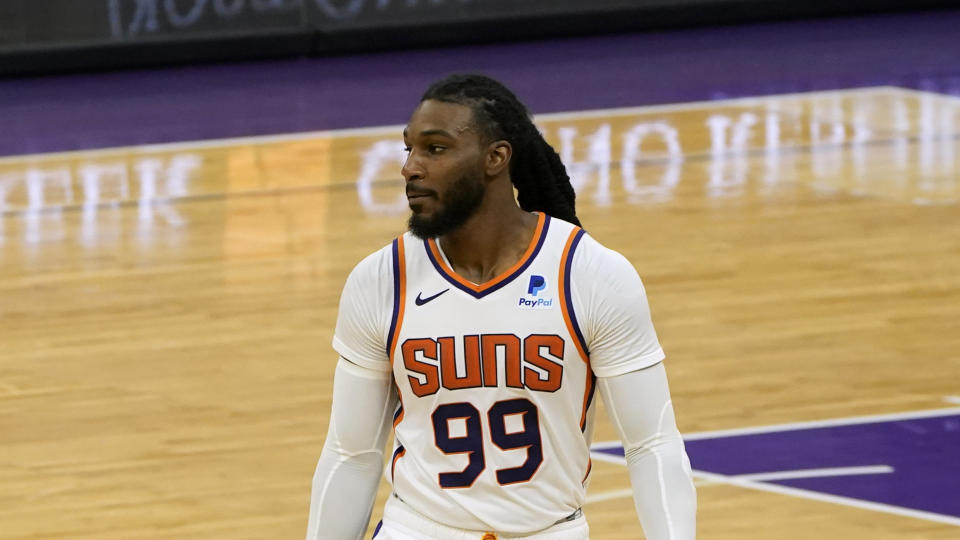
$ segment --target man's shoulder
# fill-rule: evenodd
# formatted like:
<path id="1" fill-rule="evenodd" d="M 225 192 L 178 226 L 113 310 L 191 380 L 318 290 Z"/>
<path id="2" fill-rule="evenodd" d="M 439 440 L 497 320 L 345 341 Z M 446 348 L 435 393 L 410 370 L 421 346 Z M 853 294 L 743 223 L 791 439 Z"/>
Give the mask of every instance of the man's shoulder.
<path id="1" fill-rule="evenodd" d="M 592 288 L 598 290 L 618 290 L 625 286 L 636 287 L 640 280 L 636 269 L 632 262 L 621 253 L 604 245 L 589 234 L 584 233 L 581 237 L 571 262 L 570 272 L 573 283 L 582 285 L 586 283 Z"/>
<path id="2" fill-rule="evenodd" d="M 607 265 L 623 266 L 624 264 L 631 265 L 625 256 L 619 252 L 604 245 L 591 235 L 584 231 L 577 246 L 577 250 L 573 261 L 573 265 L 597 268 L 601 268 Z"/>
<path id="3" fill-rule="evenodd" d="M 586 270 L 592 272 L 603 269 L 608 265 L 613 265 L 619 267 L 630 264 L 622 254 L 602 244 L 581 227 L 556 217 L 550 217 L 550 232 L 557 239 L 555 245 L 559 250 L 562 246 L 564 257 L 569 257 L 572 250 L 572 270 Z"/>
<path id="4" fill-rule="evenodd" d="M 398 248 L 398 239 L 394 240 L 375 251 L 365 257 L 355 265 L 350 274 L 350 280 L 358 280 L 362 282 L 376 282 L 384 278 L 392 279 L 394 258 L 394 253 Z M 408 244 L 407 234 L 400 237 L 406 239 Z"/>

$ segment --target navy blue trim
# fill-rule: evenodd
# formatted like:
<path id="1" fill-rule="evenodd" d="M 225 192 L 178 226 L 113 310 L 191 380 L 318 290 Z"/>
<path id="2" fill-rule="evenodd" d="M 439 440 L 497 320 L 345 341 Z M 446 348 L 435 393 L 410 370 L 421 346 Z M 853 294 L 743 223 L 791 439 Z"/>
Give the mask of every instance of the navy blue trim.
<path id="1" fill-rule="evenodd" d="M 397 419 L 403 411 L 403 406 L 401 402 L 398 406 L 397 410 L 395 412 L 393 419 L 393 420 L 395 424 Z"/>
<path id="2" fill-rule="evenodd" d="M 524 272 L 538 255 L 546 239 L 551 218 L 549 215 L 544 215 L 544 223 L 540 236 L 534 249 L 523 265 L 511 274 L 494 285 L 479 292 L 476 291 L 458 282 L 455 278 L 444 271 L 440 263 L 436 258 L 430 248 L 429 240 L 423 240 L 424 248 L 430 261 L 438 273 L 452 285 L 460 290 L 469 294 L 475 298 L 480 299 L 502 288 L 511 282 Z"/>
<path id="3" fill-rule="evenodd" d="M 591 388 L 587 400 L 585 407 L 586 412 L 590 410 L 596 389 L 596 380 L 597 378 L 591 368 L 589 374 L 591 378 Z M 588 421 L 588 417 L 585 413 L 584 418 L 584 424 L 581 428 L 583 433 L 586 431 L 586 426 Z"/>
<path id="4" fill-rule="evenodd" d="M 377 525 L 373 533 L 372 538 L 376 538 L 377 535 L 381 529 L 383 524 L 383 520 L 380 520 Z"/>
<path id="5" fill-rule="evenodd" d="M 400 272 L 399 249 L 399 239 L 394 239 L 392 243 L 393 267 L 393 282 L 394 301 L 392 317 L 386 345 L 386 352 L 388 357 L 388 361 L 392 363 L 393 359 L 389 357 L 390 355 L 390 346 L 393 341 L 395 332 L 397 331 L 396 325 L 397 325 L 401 299 L 400 298 Z"/>
<path id="6" fill-rule="evenodd" d="M 564 295 L 567 311 L 575 332 L 575 337 L 579 342 L 587 356 L 589 357 L 589 350 L 579 326 L 574 309 L 570 285 L 572 261 L 577 247 L 585 232 L 580 228 L 577 232 L 572 242 L 564 264 L 564 281 L 563 285 L 565 293 Z"/>
<path id="7" fill-rule="evenodd" d="M 395 466 L 396 461 L 399 453 L 404 451 L 403 444 L 397 446 L 397 448 L 393 454 L 390 461 L 391 469 L 391 480 L 394 480 Z"/>

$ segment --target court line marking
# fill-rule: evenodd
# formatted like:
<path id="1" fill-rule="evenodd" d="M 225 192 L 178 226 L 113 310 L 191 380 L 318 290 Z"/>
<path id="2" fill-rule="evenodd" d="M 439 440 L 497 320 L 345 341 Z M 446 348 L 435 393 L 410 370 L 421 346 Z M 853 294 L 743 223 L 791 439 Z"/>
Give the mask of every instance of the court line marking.
<path id="1" fill-rule="evenodd" d="M 807 469 L 788 471 L 779 471 L 764 473 L 755 473 L 729 476 L 731 478 L 744 479 L 754 481 L 765 481 L 804 478 L 813 478 L 858 475 L 885 474 L 894 472 L 893 468 L 887 465 L 879 465 L 875 466 L 845 467 L 814 469 Z M 586 503 L 598 502 L 634 496 L 632 488 L 621 489 L 603 492 L 596 494 L 587 494 Z M 696 479 L 695 486 L 700 487 L 720 484 L 711 479 Z M 694 472 L 699 475 L 699 470 Z"/>
<path id="2" fill-rule="evenodd" d="M 945 396 L 943 399 L 944 402 L 960 405 L 960 396 Z"/>
<path id="3" fill-rule="evenodd" d="M 596 444 L 591 447 L 591 459 L 598 461 L 621 465 L 625 465 L 626 462 L 624 457 L 612 455 L 601 451 L 597 452 L 597 445 Z M 618 442 L 615 447 L 620 447 L 623 444 Z M 598 443 L 609 445 L 609 441 L 604 443 Z M 608 448 L 614 447 L 612 446 Z"/>
<path id="4" fill-rule="evenodd" d="M 857 499 L 812 491 L 804 489 L 741 479 L 734 476 L 728 476 L 700 471 L 694 471 L 694 475 L 712 482 L 730 485 L 743 488 L 780 494 L 868 510 L 937 522 L 960 527 L 960 519 L 952 516 L 910 509 L 902 507 L 880 503 L 864 501 Z"/>
<path id="5" fill-rule="evenodd" d="M 960 414 L 960 407 L 951 407 L 949 408 L 870 415 L 846 417 L 822 420 L 794 422 L 768 425 L 689 433 L 683 435 L 683 440 L 694 440 L 776 432 L 839 426 L 927 418 Z M 617 447 L 622 444 L 618 441 L 602 441 L 591 446 L 595 449 L 605 449 Z"/>
<path id="6" fill-rule="evenodd" d="M 867 510 L 936 522 L 960 527 L 960 518 L 947 515 L 910 509 L 902 507 L 812 491 L 804 489 L 767 483 L 735 476 L 730 476 L 696 470 L 692 470 L 692 474 L 695 480 L 695 485 L 700 486 L 722 484 L 749 489 L 774 493 L 857 508 Z M 597 502 L 632 496 L 632 488 L 601 493 L 587 497 L 586 503 Z"/>
<path id="7" fill-rule="evenodd" d="M 895 471 L 890 465 L 871 465 L 867 466 L 841 467 L 810 469 L 800 469 L 788 471 L 777 471 L 761 473 L 750 473 L 739 475 L 730 475 L 731 477 L 742 478 L 755 481 L 765 481 L 798 478 L 809 478 L 829 476 L 841 476 L 891 473 Z M 604 453 L 590 456 L 595 460 L 620 465 L 626 465 L 624 457 Z M 701 472 L 694 469 L 694 473 Z"/>
<path id="8" fill-rule="evenodd" d="M 841 96 L 849 94 L 876 94 L 890 93 L 894 94 L 903 93 L 908 89 L 890 85 L 856 88 L 850 88 L 808 92 L 800 92 L 751 96 L 713 100 L 707 100 L 605 109 L 592 109 L 536 115 L 535 118 L 543 118 L 551 120 L 571 120 L 598 116 L 615 117 L 651 112 L 671 112 L 697 109 L 712 105 L 728 105 L 740 106 L 761 105 L 767 102 L 794 99 Z"/>
<path id="9" fill-rule="evenodd" d="M 68 158 L 79 154 L 92 157 L 104 154 L 131 153 L 138 154 L 217 148 L 227 146 L 250 146 L 273 142 L 290 142 L 325 137 L 339 137 L 393 134 L 399 137 L 404 125 L 389 125 L 264 135 L 185 141 L 46 153 L 29 154 L 0 157 L 0 164 L 15 161 L 46 160 Z M 547 113 L 534 115 L 534 120 L 570 120 L 601 115 L 609 117 L 625 116 L 641 113 L 681 111 L 711 106 L 763 104 L 770 101 L 788 99 L 811 98 L 869 93 L 913 93 L 917 91 L 895 86 L 879 86 L 741 97 L 716 100 L 707 100 L 628 107 Z"/>
<path id="10" fill-rule="evenodd" d="M 593 494 L 588 493 L 585 499 L 586 504 L 601 502 L 622 498 L 633 497 L 633 489 L 624 489 L 614 490 Z M 699 486 L 699 484 L 695 482 L 695 486 Z"/>
<path id="11" fill-rule="evenodd" d="M 928 90 L 924 90 L 902 87 L 905 92 L 922 96 L 928 96 L 941 98 L 947 101 L 954 102 L 960 104 L 960 96 Z"/>
<path id="12" fill-rule="evenodd" d="M 889 474 L 894 472 L 894 468 L 888 465 L 872 465 L 868 466 L 860 466 L 825 468 L 805 469 L 776 471 L 736 475 L 733 477 L 754 481 L 776 481 L 780 480 L 848 476 L 883 474 Z"/>

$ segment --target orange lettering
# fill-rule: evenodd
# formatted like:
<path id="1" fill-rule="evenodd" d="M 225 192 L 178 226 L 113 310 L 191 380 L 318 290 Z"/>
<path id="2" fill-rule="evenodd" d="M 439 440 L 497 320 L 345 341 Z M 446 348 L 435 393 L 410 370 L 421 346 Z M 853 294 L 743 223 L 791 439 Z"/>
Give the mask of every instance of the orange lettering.
<path id="1" fill-rule="evenodd" d="M 481 375 L 480 350 L 479 336 L 475 335 L 464 336 L 465 368 L 467 373 L 462 378 L 457 376 L 455 348 L 454 337 L 439 337 L 441 374 L 443 383 L 443 387 L 451 390 L 478 387 L 482 386 Z"/>
<path id="2" fill-rule="evenodd" d="M 541 374 L 529 367 L 524 367 L 524 382 L 527 388 L 537 391 L 553 392 L 559 389 L 562 383 L 564 343 L 563 339 L 555 335 L 530 335 L 524 341 L 524 359 L 526 363 L 531 364 L 545 371 L 547 375 L 545 379 L 541 378 Z M 552 359 L 546 358 L 540 353 L 545 346 Z"/>
<path id="3" fill-rule="evenodd" d="M 522 388 L 520 349 L 520 338 L 511 334 L 486 334 L 481 337 L 482 343 L 483 375 L 485 387 L 496 387 L 498 379 L 498 347 L 503 347 L 504 353 L 504 366 L 506 373 L 506 383 L 508 387 Z"/>
<path id="4" fill-rule="evenodd" d="M 438 368 L 434 365 L 417 360 L 416 353 L 422 352 L 424 357 L 437 360 L 437 342 L 427 338 L 420 339 L 407 339 L 402 345 L 402 353 L 404 364 L 408 371 L 425 376 L 426 382 L 422 384 L 417 377 L 408 374 L 408 379 L 415 395 L 421 397 L 435 393 L 439 390 L 439 379 Z"/>

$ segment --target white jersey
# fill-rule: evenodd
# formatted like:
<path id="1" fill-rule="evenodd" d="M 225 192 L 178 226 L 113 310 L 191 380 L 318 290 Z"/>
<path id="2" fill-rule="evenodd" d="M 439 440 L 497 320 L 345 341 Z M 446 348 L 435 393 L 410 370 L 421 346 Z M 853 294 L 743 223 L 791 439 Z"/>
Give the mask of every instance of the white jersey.
<path id="1" fill-rule="evenodd" d="M 536 232 L 523 258 L 499 277 L 478 286 L 455 274 L 435 240 L 421 240 L 408 233 L 361 262 L 352 272 L 343 291 L 333 346 L 342 357 L 369 368 L 392 371 L 401 401 L 394 418 L 395 446 L 386 474 L 396 496 L 433 521 L 460 528 L 522 534 L 543 529 L 574 513 L 583 504 L 591 466 L 589 450 L 592 426 L 595 379 L 653 366 L 665 357 L 653 329 L 642 283 L 630 263 L 618 253 L 605 248 L 572 224 L 540 214 Z"/>

